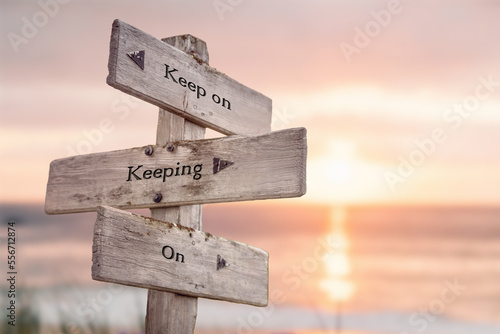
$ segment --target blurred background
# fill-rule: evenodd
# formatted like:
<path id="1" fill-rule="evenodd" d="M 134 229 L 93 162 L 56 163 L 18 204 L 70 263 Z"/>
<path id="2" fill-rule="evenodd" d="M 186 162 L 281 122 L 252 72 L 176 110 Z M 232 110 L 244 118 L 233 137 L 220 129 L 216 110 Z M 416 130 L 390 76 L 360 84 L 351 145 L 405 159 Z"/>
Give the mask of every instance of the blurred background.
<path id="1" fill-rule="evenodd" d="M 273 130 L 302 126 L 308 129 L 308 193 L 297 199 L 204 205 L 204 231 L 263 248 L 270 253 L 270 306 L 259 308 L 200 299 L 196 333 L 302 333 L 487 334 L 500 332 L 500 155 L 498 145 L 500 141 L 500 2 L 492 0 L 442 0 L 272 1 L 218 0 L 198 1 L 38 0 L 0 0 L 0 210 L 2 254 L 6 254 L 8 221 L 15 221 L 17 262 L 17 327 L 18 333 L 143 333 L 147 290 L 91 281 L 90 277 L 92 232 L 96 213 L 48 216 L 42 211 L 50 161 L 67 156 L 154 144 L 158 108 L 105 85 L 112 20 L 118 18 L 158 38 L 189 33 L 208 43 L 211 66 L 273 99 Z M 1 282 L 2 333 L 14 329 L 7 324 L 7 280 Z M 2 256 L 2 274 L 7 277 L 7 256 Z M 105 131 L 99 126 L 104 119 L 113 125 Z M 221 136 L 209 130 L 208 137 Z"/>

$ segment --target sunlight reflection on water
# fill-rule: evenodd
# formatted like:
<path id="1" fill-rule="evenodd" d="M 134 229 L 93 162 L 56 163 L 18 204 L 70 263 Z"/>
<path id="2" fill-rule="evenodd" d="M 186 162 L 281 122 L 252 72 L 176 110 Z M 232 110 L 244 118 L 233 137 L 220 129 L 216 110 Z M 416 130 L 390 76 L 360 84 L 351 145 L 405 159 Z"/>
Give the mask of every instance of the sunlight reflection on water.
<path id="1" fill-rule="evenodd" d="M 348 252 L 349 248 L 349 241 L 344 226 L 346 222 L 347 214 L 345 208 L 336 206 L 332 208 L 331 217 L 331 228 L 328 235 L 335 243 L 334 249 L 323 257 L 323 264 L 327 275 L 321 281 L 321 288 L 328 293 L 329 297 L 332 301 L 339 302 L 345 301 L 350 299 L 355 291 L 355 287 L 353 283 L 350 279 L 351 265 Z"/>

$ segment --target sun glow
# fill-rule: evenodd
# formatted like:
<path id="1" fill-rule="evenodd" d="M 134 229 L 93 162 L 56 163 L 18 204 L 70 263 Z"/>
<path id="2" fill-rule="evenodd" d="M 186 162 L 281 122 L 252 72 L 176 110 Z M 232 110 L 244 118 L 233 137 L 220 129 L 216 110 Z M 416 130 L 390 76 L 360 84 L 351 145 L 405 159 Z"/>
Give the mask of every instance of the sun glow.
<path id="1" fill-rule="evenodd" d="M 381 165 L 374 161 L 369 160 L 360 156 L 357 147 L 356 142 L 336 139 L 329 142 L 328 149 L 323 154 L 312 158 L 308 162 L 307 170 L 308 176 L 308 189 L 307 198 L 316 202 L 341 204 L 354 203 L 362 203 L 378 201 L 388 196 L 388 188 L 382 176 L 387 169 L 387 166 Z"/>
<path id="2" fill-rule="evenodd" d="M 331 158 L 330 162 L 327 164 L 328 172 L 328 179 L 331 183 L 336 184 L 344 184 L 349 182 L 353 178 L 355 148 L 353 144 L 349 142 L 341 141 L 335 141 L 330 143 L 329 151 L 329 155 Z"/>

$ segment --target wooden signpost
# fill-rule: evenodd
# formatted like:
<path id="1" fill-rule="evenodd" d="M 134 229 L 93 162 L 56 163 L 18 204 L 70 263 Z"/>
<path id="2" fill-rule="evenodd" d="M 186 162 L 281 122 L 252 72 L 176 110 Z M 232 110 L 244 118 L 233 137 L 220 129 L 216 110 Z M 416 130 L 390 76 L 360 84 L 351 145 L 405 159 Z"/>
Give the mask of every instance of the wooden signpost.
<path id="1" fill-rule="evenodd" d="M 77 156 L 53 161 L 50 169 L 46 200 L 46 212 L 51 213 L 94 211 L 103 203 L 121 208 L 146 208 L 220 202 L 226 202 L 302 196 L 305 192 L 306 131 L 302 128 L 288 130 L 284 130 L 256 137 L 236 136 L 207 140 L 177 142 L 168 146 L 150 146 L 110 152 Z"/>
<path id="2" fill-rule="evenodd" d="M 305 128 L 297 128 L 270 133 L 271 113 L 271 100 L 208 66 L 208 53 L 204 42 L 190 35 L 171 37 L 161 41 L 119 20 L 115 20 L 111 35 L 108 84 L 160 107 L 156 145 L 59 159 L 51 163 L 46 199 L 46 213 L 53 214 L 98 211 L 94 232 L 92 277 L 97 280 L 149 289 L 146 322 L 146 333 L 193 333 L 197 314 L 197 296 L 266 307 L 268 298 L 268 254 L 263 250 L 237 242 L 224 239 L 201 231 L 202 203 L 226 202 L 303 196 L 306 190 L 305 174 L 307 145 Z M 202 141 L 206 126 L 232 136 Z M 119 209 L 151 208 L 152 218 L 142 217 Z"/>
<path id="3" fill-rule="evenodd" d="M 142 99 L 203 126 L 211 128 L 225 134 L 262 134 L 271 131 L 271 99 L 241 84 L 206 64 L 201 58 L 193 54 L 189 55 L 170 45 L 119 20 L 115 20 L 112 31 L 110 52 L 108 84 L 124 92 Z"/>
<path id="4" fill-rule="evenodd" d="M 262 250 L 242 243 L 228 240 L 186 227 L 141 216 L 109 207 L 99 207 L 94 234 L 92 277 L 97 280 L 179 293 L 192 296 L 223 300 L 266 307 L 268 295 L 268 253 Z"/>

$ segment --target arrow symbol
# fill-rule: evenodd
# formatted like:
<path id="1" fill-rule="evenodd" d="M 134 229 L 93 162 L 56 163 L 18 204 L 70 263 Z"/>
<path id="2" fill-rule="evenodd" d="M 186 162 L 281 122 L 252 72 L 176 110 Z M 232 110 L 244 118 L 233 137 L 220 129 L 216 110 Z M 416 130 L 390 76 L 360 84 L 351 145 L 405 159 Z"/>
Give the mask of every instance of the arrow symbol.
<path id="1" fill-rule="evenodd" d="M 224 259 L 219 255 L 217 255 L 217 270 L 219 270 L 229 266 L 229 262 L 228 264 L 225 259 Z"/>
<path id="2" fill-rule="evenodd" d="M 145 50 L 140 50 L 142 51 L 135 51 L 127 53 L 128 56 L 143 70 L 144 70 L 145 58 Z"/>
<path id="3" fill-rule="evenodd" d="M 219 158 L 215 158 L 214 156 L 213 163 L 213 174 L 215 174 L 233 164 L 235 163 L 227 160 L 223 160 Z"/>

